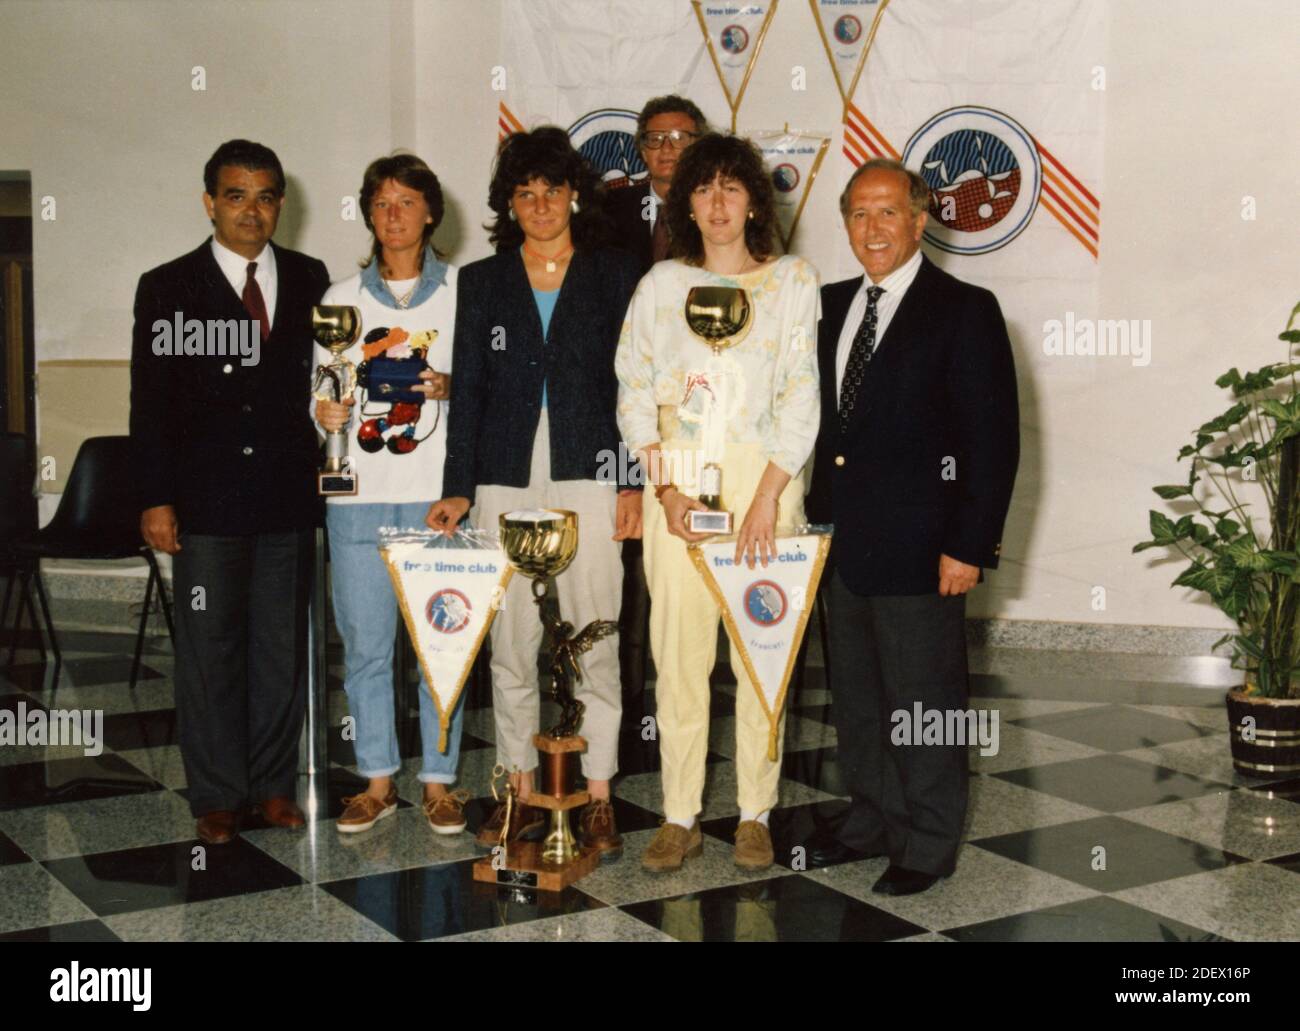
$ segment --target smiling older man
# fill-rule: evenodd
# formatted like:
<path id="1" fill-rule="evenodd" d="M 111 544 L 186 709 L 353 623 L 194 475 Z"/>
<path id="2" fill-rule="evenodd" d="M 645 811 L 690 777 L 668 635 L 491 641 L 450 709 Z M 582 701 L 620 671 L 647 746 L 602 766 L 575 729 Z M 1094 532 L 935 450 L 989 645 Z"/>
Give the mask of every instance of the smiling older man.
<path id="1" fill-rule="evenodd" d="M 1019 455 L 1018 404 L 1013 355 L 995 296 L 939 270 L 920 250 L 931 192 L 923 179 L 894 160 L 877 159 L 860 166 L 844 189 L 840 206 L 850 245 L 865 275 L 823 287 L 818 339 L 823 411 L 807 510 L 811 519 L 835 525 L 826 595 L 830 627 L 829 673 L 840 765 L 853 804 L 836 834 L 811 842 L 810 866 L 888 854 L 891 863 L 872 890 L 898 896 L 923 891 L 953 871 L 966 809 L 968 771 L 965 744 L 891 744 L 891 715 L 920 703 L 924 709 L 965 709 L 968 695 L 964 625 L 965 595 L 981 579 L 981 568 L 995 568 Z"/>

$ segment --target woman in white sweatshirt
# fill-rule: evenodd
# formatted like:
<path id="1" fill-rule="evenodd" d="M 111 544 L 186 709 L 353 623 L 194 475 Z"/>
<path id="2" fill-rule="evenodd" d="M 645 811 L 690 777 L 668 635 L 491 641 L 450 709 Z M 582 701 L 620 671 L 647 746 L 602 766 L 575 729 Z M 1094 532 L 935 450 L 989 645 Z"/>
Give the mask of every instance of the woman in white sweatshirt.
<path id="1" fill-rule="evenodd" d="M 371 257 L 358 274 L 332 285 L 321 303 L 356 306 L 361 312 L 361 338 L 343 354 L 356 365 L 380 357 L 399 359 L 422 358 L 428 366 L 411 389 L 417 400 L 392 402 L 371 396 L 361 382 L 345 402 L 317 401 L 314 415 L 323 430 L 346 428 L 359 492 L 354 496 L 331 496 L 327 505 L 335 618 L 345 646 L 345 689 L 356 725 L 355 749 L 358 772 L 370 780 L 365 792 L 344 799 L 346 809 L 336 824 L 340 833 L 360 833 L 397 810 L 398 796 L 393 776 L 401 766 L 392 691 L 393 651 L 399 608 L 377 544 L 379 527 L 420 527 L 432 501 L 441 497 L 455 317 L 457 269 L 443 262 L 430 240 L 445 212 L 438 178 L 418 156 L 399 154 L 373 161 L 364 174 L 359 203 L 373 240 Z M 434 832 L 450 835 L 464 831 L 466 792 L 450 790 L 456 779 L 462 724 L 460 705 L 451 717 L 446 754 L 438 752 L 440 716 L 422 676 L 420 702 L 424 812 Z M 328 365 L 332 356 L 318 345 L 315 363 Z"/>

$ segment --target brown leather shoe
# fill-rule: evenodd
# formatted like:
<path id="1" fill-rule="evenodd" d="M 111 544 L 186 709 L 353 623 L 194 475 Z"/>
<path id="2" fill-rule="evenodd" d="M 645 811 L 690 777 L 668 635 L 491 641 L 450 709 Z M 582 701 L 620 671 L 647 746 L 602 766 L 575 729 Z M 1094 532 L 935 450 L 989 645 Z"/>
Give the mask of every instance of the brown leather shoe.
<path id="1" fill-rule="evenodd" d="M 290 829 L 298 829 L 304 827 L 306 822 L 303 812 L 293 799 L 286 797 L 274 797 L 258 804 L 255 808 L 267 823 L 275 827 Z"/>
<path id="2" fill-rule="evenodd" d="M 769 828 L 758 819 L 739 822 L 735 835 L 734 861 L 736 866 L 748 870 L 766 869 L 774 862 L 773 846 Z"/>
<path id="3" fill-rule="evenodd" d="M 545 813 L 541 810 L 515 800 L 512 818 L 513 826 L 507 841 L 526 840 L 537 835 L 545 826 Z M 476 847 L 489 851 L 500 843 L 500 836 L 505 817 L 505 804 L 498 805 L 488 820 L 480 829 L 475 840 Z"/>
<path id="4" fill-rule="evenodd" d="M 697 818 L 689 830 L 677 824 L 665 821 L 642 856 L 642 864 L 645 869 L 655 871 L 678 870 L 685 859 L 699 857 L 702 853 L 702 832 Z"/>
<path id="5" fill-rule="evenodd" d="M 616 828 L 614 810 L 610 800 L 594 799 L 583 808 L 578 820 L 577 838 L 581 846 L 599 850 L 601 862 L 611 862 L 620 858 L 623 852 L 623 841 Z"/>
<path id="6" fill-rule="evenodd" d="M 196 831 L 198 839 L 209 845 L 219 845 L 228 843 L 238 836 L 239 831 L 237 815 L 234 811 L 220 810 L 201 815 L 196 822 Z"/>
<path id="7" fill-rule="evenodd" d="M 391 815 L 397 811 L 398 803 L 398 793 L 395 785 L 390 785 L 390 789 L 382 801 L 364 792 L 353 796 L 346 796 L 341 800 L 346 808 L 336 822 L 336 827 L 339 832 L 344 834 L 364 832 L 374 826 L 377 821 Z"/>

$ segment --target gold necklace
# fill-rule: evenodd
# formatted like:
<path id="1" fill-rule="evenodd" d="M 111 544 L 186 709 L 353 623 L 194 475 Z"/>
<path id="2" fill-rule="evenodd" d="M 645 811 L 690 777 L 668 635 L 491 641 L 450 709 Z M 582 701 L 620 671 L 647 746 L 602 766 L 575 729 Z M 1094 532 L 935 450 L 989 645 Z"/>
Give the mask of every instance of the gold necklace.
<path id="1" fill-rule="evenodd" d="M 403 309 L 407 309 L 414 294 L 419 284 L 419 279 L 417 276 L 416 280 L 409 289 L 404 294 L 400 296 L 393 294 L 395 301 L 399 308 Z M 393 293 L 390 285 L 390 293 Z"/>

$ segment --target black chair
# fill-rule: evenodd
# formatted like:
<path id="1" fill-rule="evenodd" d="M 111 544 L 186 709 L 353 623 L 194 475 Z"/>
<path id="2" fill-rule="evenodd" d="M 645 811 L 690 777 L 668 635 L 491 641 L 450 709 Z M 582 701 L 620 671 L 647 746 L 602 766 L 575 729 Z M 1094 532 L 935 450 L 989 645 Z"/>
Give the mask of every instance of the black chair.
<path id="1" fill-rule="evenodd" d="M 155 584 L 159 593 L 159 602 L 174 646 L 174 627 L 162 577 L 153 551 L 143 543 L 139 527 L 140 511 L 133 489 L 134 478 L 128 436 L 88 438 L 79 449 L 54 518 L 49 525 L 12 544 L 13 553 L 28 564 L 20 569 L 20 596 L 34 581 L 58 670 L 61 658 L 38 566 L 41 559 L 79 559 L 112 560 L 144 557 L 150 567 L 130 678 L 132 689 L 137 681 L 147 623 Z M 8 662 L 12 665 L 17 642 L 17 626 Z"/>

